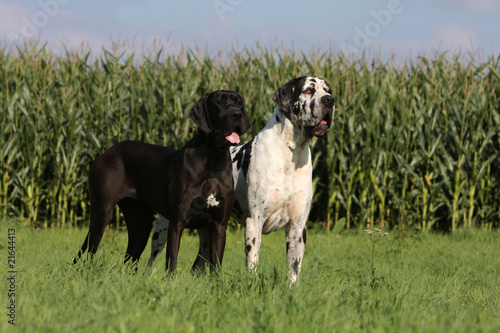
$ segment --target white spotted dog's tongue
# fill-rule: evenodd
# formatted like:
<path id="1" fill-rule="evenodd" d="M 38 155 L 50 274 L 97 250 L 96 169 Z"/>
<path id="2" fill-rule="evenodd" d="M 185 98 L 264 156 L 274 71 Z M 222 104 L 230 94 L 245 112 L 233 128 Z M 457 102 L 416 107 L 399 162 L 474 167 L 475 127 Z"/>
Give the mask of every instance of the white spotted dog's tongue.
<path id="1" fill-rule="evenodd" d="M 228 141 L 234 144 L 238 144 L 240 141 L 239 135 L 236 133 L 234 132 L 232 133 L 228 136 L 225 137 L 227 141 Z"/>

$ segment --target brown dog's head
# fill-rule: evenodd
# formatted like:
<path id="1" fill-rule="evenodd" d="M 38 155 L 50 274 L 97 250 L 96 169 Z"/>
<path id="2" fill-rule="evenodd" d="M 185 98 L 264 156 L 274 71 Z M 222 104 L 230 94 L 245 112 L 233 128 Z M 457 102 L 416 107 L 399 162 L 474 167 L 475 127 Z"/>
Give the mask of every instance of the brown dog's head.
<path id="1" fill-rule="evenodd" d="M 331 126 L 335 107 L 335 103 L 330 86 L 326 81 L 320 78 L 304 76 L 291 80 L 277 90 L 274 95 L 273 99 L 280 109 L 295 125 L 299 127 L 306 137 L 311 138 L 314 136 L 323 136 Z"/>
<path id="2" fill-rule="evenodd" d="M 189 115 L 202 132 L 210 136 L 215 137 L 215 143 L 218 149 L 225 149 L 230 146 L 237 145 L 240 141 L 240 136 L 247 132 L 251 126 L 250 121 L 245 108 L 243 99 L 240 95 L 233 91 L 225 90 L 218 90 L 204 95 L 193 107 Z"/>

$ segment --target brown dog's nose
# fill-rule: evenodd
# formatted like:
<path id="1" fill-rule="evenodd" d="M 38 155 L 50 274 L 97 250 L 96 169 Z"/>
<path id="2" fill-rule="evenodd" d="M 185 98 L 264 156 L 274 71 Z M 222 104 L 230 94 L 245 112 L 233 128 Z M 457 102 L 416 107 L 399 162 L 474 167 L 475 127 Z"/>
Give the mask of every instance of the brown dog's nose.
<path id="1" fill-rule="evenodd" d="M 321 100 L 322 103 L 329 107 L 334 105 L 334 99 L 333 97 L 329 95 L 326 95 L 322 97 Z"/>
<path id="2" fill-rule="evenodd" d="M 237 109 L 234 109 L 236 110 L 231 111 L 230 116 L 234 119 L 239 119 L 243 117 L 243 112 L 241 110 Z"/>

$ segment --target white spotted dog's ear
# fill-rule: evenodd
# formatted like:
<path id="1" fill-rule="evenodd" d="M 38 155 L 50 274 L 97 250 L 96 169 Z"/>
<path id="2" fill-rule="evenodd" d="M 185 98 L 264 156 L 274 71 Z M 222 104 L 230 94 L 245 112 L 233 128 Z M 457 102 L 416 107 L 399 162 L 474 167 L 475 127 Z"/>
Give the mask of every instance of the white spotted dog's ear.
<path id="1" fill-rule="evenodd" d="M 306 77 L 298 77 L 300 78 L 295 78 L 289 81 L 284 85 L 278 88 L 275 92 L 273 96 L 273 101 L 277 104 L 281 111 L 286 113 L 290 113 L 291 111 L 293 96 L 295 92 L 295 87 L 298 81 L 303 79 Z"/>
<path id="2" fill-rule="evenodd" d="M 207 108 L 206 104 L 207 100 L 211 93 L 207 93 L 194 105 L 189 114 L 190 119 L 205 133 L 208 134 L 212 131 L 212 128 L 208 114 Z"/>

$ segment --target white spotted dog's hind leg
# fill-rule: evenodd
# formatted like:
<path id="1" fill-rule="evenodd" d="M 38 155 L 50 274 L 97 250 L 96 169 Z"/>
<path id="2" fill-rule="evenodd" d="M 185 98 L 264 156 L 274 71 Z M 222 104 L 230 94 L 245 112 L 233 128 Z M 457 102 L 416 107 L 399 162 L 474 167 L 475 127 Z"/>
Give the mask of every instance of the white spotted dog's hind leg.
<path id="1" fill-rule="evenodd" d="M 167 241 L 168 235 L 169 220 L 159 214 L 158 220 L 155 227 L 152 238 L 151 249 L 151 255 L 147 267 L 151 267 L 156 258 L 161 252 L 164 248 Z"/>
<path id="2" fill-rule="evenodd" d="M 306 232 L 305 223 L 292 226 L 290 223 L 286 227 L 286 246 L 288 274 L 289 275 L 290 283 L 293 284 L 297 281 L 300 273 L 304 255 L 306 242 Z"/>
<path id="3" fill-rule="evenodd" d="M 261 244 L 262 230 L 262 226 L 259 221 L 256 224 L 253 219 L 249 217 L 246 219 L 245 236 L 245 244 L 246 264 L 248 269 L 252 271 L 256 271 L 256 265 L 258 264 Z"/>

